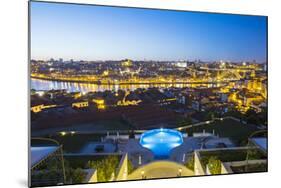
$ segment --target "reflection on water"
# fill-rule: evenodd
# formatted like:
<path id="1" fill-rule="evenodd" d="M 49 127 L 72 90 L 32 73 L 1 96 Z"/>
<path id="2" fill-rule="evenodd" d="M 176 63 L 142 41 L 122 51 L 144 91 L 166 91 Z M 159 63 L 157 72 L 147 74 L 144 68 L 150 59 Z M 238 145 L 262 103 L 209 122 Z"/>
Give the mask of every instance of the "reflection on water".
<path id="1" fill-rule="evenodd" d="M 32 78 L 31 81 L 31 89 L 40 90 L 50 90 L 54 89 L 56 90 L 65 89 L 70 92 L 76 92 L 74 91 L 85 92 L 93 92 L 111 90 L 111 91 L 126 90 L 130 90 L 132 91 L 138 88 L 144 88 L 155 87 L 162 88 L 175 87 L 179 88 L 188 87 L 194 87 L 195 85 L 195 84 L 144 84 L 114 85 L 100 85 L 88 83 L 65 82 L 59 81 L 41 80 Z M 203 86 L 207 87 L 211 87 L 214 85 L 212 84 L 200 84 Z M 196 86 L 198 86 L 198 84 L 197 83 Z"/>

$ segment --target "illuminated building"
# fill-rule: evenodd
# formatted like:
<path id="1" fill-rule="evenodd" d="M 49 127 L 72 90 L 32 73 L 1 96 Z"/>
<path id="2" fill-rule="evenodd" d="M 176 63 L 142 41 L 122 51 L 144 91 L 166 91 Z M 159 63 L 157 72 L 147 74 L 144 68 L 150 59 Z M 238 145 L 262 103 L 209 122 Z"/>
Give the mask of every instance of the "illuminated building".
<path id="1" fill-rule="evenodd" d="M 182 61 L 175 63 L 175 66 L 181 68 L 186 68 L 187 67 L 187 63 L 185 62 L 180 62 Z"/>
<path id="2" fill-rule="evenodd" d="M 131 92 L 127 91 L 126 92 L 122 100 L 123 101 L 118 101 L 117 104 L 117 106 L 124 106 L 133 105 L 137 105 L 143 101 L 139 100 L 126 100 L 126 98 L 130 93 Z"/>
<path id="3" fill-rule="evenodd" d="M 35 113 L 41 112 L 43 108 L 44 105 L 42 104 L 40 105 L 38 105 L 31 107 L 31 111 L 33 111 Z"/>
<path id="4" fill-rule="evenodd" d="M 128 100 L 124 102 L 123 101 L 119 101 L 117 102 L 117 106 L 126 106 L 133 105 L 137 105 L 143 101 L 139 100 L 136 100 L 128 101 Z"/>
<path id="5" fill-rule="evenodd" d="M 39 95 L 41 97 L 46 93 L 43 91 L 36 91 L 35 93 Z"/>
<path id="6" fill-rule="evenodd" d="M 75 108 L 73 107 L 78 108 L 84 108 L 89 106 L 88 101 L 84 101 L 80 102 L 76 102 L 72 103 L 72 107 Z"/>
<path id="7" fill-rule="evenodd" d="M 98 106 L 96 107 L 100 110 L 104 110 L 106 106 L 105 105 L 105 101 L 102 99 L 93 99 L 93 102 Z"/>
<path id="8" fill-rule="evenodd" d="M 129 67 L 132 66 L 132 61 L 131 60 L 128 60 L 124 61 L 120 64 L 125 67 Z"/>
<path id="9" fill-rule="evenodd" d="M 32 112 L 36 113 L 40 112 L 45 109 L 52 108 L 56 107 L 58 105 L 48 105 L 40 104 L 38 105 L 32 106 L 31 109 Z"/>
<path id="10" fill-rule="evenodd" d="M 103 74 L 103 76 L 108 76 L 109 75 L 109 71 L 104 71 Z"/>
<path id="11" fill-rule="evenodd" d="M 73 93 L 74 100 L 75 99 L 77 99 L 81 97 L 82 95 L 82 93 L 80 92 L 77 92 Z"/>

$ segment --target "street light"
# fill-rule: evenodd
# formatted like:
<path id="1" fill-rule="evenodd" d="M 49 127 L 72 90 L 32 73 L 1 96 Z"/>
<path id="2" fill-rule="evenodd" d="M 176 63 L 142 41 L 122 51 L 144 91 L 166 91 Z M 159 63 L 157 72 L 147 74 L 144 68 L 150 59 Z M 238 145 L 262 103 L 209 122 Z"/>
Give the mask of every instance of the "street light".
<path id="1" fill-rule="evenodd" d="M 142 169 L 141 173 L 142 179 L 145 179 L 144 172 Z"/>
<path id="2" fill-rule="evenodd" d="M 182 162 L 185 162 L 185 154 L 184 152 Z"/>
<path id="3" fill-rule="evenodd" d="M 142 159 L 140 154 L 139 156 L 139 160 L 138 164 L 141 165 L 142 163 Z"/>
<path id="4" fill-rule="evenodd" d="M 179 168 L 178 171 L 178 173 L 179 171 L 178 176 L 181 176 L 182 172 L 182 168 Z"/>
<path id="5" fill-rule="evenodd" d="M 66 134 L 67 133 L 63 131 L 59 133 L 62 135 L 60 136 L 65 136 Z"/>

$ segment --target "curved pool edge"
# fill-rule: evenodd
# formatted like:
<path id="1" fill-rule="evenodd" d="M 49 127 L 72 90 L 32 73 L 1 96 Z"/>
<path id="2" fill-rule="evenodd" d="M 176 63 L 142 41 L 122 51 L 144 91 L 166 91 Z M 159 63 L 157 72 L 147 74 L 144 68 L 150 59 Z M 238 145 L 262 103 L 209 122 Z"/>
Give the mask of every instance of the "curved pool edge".
<path id="1" fill-rule="evenodd" d="M 155 129 L 149 130 L 143 133 L 142 134 L 139 141 L 139 144 L 143 147 L 150 150 L 153 154 L 155 159 L 165 159 L 169 158 L 171 151 L 175 148 L 183 144 L 184 140 L 183 139 L 183 134 L 177 130 L 164 128 L 158 128 L 160 129 Z"/>

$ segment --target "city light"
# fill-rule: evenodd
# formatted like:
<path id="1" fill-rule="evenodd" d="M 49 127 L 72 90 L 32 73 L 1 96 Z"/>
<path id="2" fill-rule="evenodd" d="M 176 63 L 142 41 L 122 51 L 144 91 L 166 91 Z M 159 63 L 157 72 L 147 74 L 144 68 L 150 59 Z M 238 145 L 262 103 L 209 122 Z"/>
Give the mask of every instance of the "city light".
<path id="1" fill-rule="evenodd" d="M 108 71 L 104 71 L 103 74 L 103 76 L 108 76 L 109 74 L 109 72 Z"/>
<path id="2" fill-rule="evenodd" d="M 67 133 L 63 131 L 64 132 L 60 132 L 61 136 L 65 136 Z"/>
<path id="3" fill-rule="evenodd" d="M 36 93 L 41 97 L 46 93 L 43 91 L 37 91 Z"/>
<path id="4" fill-rule="evenodd" d="M 106 108 L 105 101 L 102 99 L 93 99 L 93 102 L 97 104 L 97 108 L 100 110 L 104 110 Z"/>

